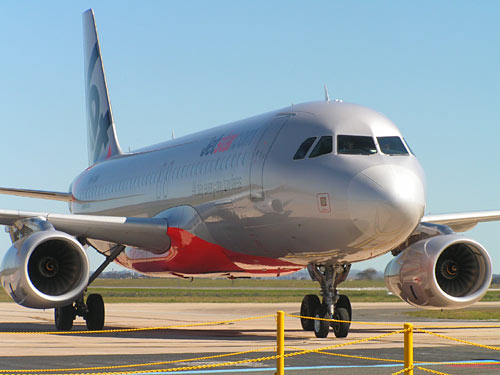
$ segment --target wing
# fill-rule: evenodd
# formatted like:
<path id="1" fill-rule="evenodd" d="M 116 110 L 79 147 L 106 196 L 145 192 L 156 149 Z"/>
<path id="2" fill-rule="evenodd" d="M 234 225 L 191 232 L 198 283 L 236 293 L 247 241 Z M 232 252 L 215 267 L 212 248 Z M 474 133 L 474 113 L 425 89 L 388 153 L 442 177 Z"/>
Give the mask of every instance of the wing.
<path id="1" fill-rule="evenodd" d="M 456 232 L 464 232 L 473 228 L 480 222 L 500 221 L 500 210 L 496 210 L 494 211 L 486 211 L 462 213 L 431 215 L 424 216 L 421 221 L 431 223 L 445 225 L 449 227 Z"/>
<path id="2" fill-rule="evenodd" d="M 165 218 L 143 218 L 87 215 L 58 214 L 5 210 L 0 210 L 0 225 L 12 225 L 18 220 L 33 217 L 39 217 L 47 221 L 53 225 L 55 229 L 77 237 L 82 237 L 111 242 L 124 245 L 137 247 L 158 252 L 162 252 L 166 250 L 170 247 L 170 237 L 167 235 L 168 223 Z"/>
<path id="3" fill-rule="evenodd" d="M 75 201 L 71 193 L 58 192 L 26 189 L 8 188 L 0 187 L 0 194 L 2 194 L 18 196 L 34 198 L 38 198 L 50 200 L 64 201 L 68 202 Z"/>

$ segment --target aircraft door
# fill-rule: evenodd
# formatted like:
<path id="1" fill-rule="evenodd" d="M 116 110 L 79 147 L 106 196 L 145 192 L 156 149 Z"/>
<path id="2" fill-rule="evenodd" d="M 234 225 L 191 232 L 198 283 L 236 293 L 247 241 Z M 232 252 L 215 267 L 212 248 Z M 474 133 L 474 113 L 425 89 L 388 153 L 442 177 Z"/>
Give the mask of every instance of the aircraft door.
<path id="1" fill-rule="evenodd" d="M 263 172 L 265 160 L 278 134 L 289 118 L 289 115 L 282 115 L 274 118 L 266 129 L 259 140 L 253 154 L 250 169 L 250 198 L 252 199 L 259 200 L 264 199 Z"/>
<path id="2" fill-rule="evenodd" d="M 168 195 L 168 179 L 172 171 L 174 162 L 165 162 L 160 172 L 160 177 L 159 175 L 156 191 L 156 197 L 158 200 L 162 199 L 166 199 Z"/>

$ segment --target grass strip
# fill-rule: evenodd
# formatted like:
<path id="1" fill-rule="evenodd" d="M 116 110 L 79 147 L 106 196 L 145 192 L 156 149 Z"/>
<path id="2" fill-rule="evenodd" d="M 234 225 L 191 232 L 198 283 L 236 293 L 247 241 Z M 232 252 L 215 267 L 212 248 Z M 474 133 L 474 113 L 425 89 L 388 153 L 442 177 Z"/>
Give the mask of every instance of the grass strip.
<path id="1" fill-rule="evenodd" d="M 200 290 L 195 288 L 189 289 L 148 289 L 126 288 L 113 289 L 89 288 L 89 293 L 98 293 L 102 295 L 106 303 L 132 303 L 134 302 L 151 303 L 149 302 L 166 303 L 201 302 L 220 303 L 264 303 L 293 302 L 300 304 L 304 295 L 313 293 L 311 290 L 264 290 L 242 289 L 220 289 Z M 388 295 L 386 291 L 349 291 L 349 296 L 352 302 L 374 302 L 378 301 L 397 302 L 402 300 L 394 296 Z M 12 302 L 3 290 L 0 294 L 0 302 Z"/>
<path id="2" fill-rule="evenodd" d="M 266 290 L 244 289 L 213 289 L 209 290 L 185 289 L 135 289 L 131 288 L 115 289 L 108 289 L 90 288 L 90 292 L 102 294 L 106 301 L 113 302 L 196 302 L 245 303 L 249 302 L 260 303 L 289 302 L 295 302 L 300 304 L 304 295 L 312 293 L 310 290 L 301 290 L 297 289 L 289 290 Z M 396 302 L 401 300 L 393 295 L 388 295 L 386 291 L 350 291 L 349 296 L 352 302 L 372 302 L 379 301 Z"/>
<path id="3" fill-rule="evenodd" d="M 473 308 L 468 309 L 458 310 L 427 310 L 415 311 L 404 313 L 407 315 L 413 317 L 436 319 L 461 320 L 500 320 L 500 312 L 496 309 L 491 309 L 485 308 L 481 309 Z"/>
<path id="4" fill-rule="evenodd" d="M 148 279 L 99 279 L 89 288 L 89 292 L 102 294 L 107 303 L 151 302 L 166 303 L 200 302 L 221 303 L 243 303 L 247 302 L 268 303 L 291 302 L 300 304 L 304 295 L 309 294 L 316 294 L 319 290 L 317 283 L 307 280 L 259 279 L 239 279 L 235 280 L 221 279 L 196 279 L 192 281 L 181 279 L 168 279 L 150 278 Z M 352 302 L 402 302 L 399 298 L 390 294 L 385 290 L 341 290 L 340 293 L 348 295 Z M 341 284 L 341 288 L 379 288 L 385 285 L 382 280 L 370 281 L 349 280 Z M 500 291 L 489 291 L 481 301 L 500 301 Z M 0 287 L 0 302 L 12 302 L 5 292 Z M 257 288 L 281 288 L 279 289 L 259 289 Z M 160 289 L 166 286 L 173 289 Z M 199 289 L 201 288 L 215 288 L 213 289 Z"/>
<path id="5" fill-rule="evenodd" d="M 277 278 L 273 279 L 206 279 L 200 278 L 195 280 L 175 278 L 151 278 L 147 279 L 98 279 L 91 285 L 94 287 L 111 287 L 115 286 L 120 287 L 207 287 L 234 288 L 255 287 L 268 288 L 314 288 L 319 289 L 319 284 L 310 280 L 290 280 Z M 341 284 L 340 288 L 356 288 L 379 287 L 385 287 L 385 282 L 382 280 L 349 280 Z"/>

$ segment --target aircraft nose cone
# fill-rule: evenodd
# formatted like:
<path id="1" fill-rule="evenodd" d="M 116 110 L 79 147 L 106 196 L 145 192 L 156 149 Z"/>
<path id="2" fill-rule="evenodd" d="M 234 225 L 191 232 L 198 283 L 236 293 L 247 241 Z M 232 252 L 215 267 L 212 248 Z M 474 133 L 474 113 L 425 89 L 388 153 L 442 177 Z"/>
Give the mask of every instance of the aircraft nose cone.
<path id="1" fill-rule="evenodd" d="M 377 239 L 371 245 L 380 246 L 397 245 L 406 239 L 420 221 L 425 209 L 425 191 L 423 183 L 420 177 L 409 169 L 399 166 L 389 165 L 371 167 L 361 172 L 352 179 L 349 188 L 349 211 L 352 221 L 361 232 L 372 239 Z"/>

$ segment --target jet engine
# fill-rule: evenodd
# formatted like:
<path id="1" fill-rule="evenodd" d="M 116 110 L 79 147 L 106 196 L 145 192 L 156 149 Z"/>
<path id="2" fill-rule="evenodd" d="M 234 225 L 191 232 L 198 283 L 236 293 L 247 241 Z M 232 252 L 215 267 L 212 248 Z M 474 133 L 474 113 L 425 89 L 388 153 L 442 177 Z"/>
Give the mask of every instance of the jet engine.
<path id="1" fill-rule="evenodd" d="M 26 307 L 37 308 L 51 308 L 63 306 L 73 303 L 84 291 L 87 286 L 89 275 L 89 264 L 86 252 L 81 244 L 73 237 L 63 232 L 57 231 L 48 224 L 49 230 L 36 231 L 23 236 L 18 234 L 17 239 L 7 252 L 0 267 L 0 279 L 3 287 L 15 302 Z"/>
<path id="2" fill-rule="evenodd" d="M 486 292 L 491 282 L 492 274 L 492 269 L 490 257 L 485 248 L 475 241 L 466 238 L 453 233 L 423 239 L 410 245 L 389 262 L 385 270 L 385 282 L 390 291 L 405 301 L 415 306 L 426 309 L 453 309 L 464 308 L 480 300 Z"/>

